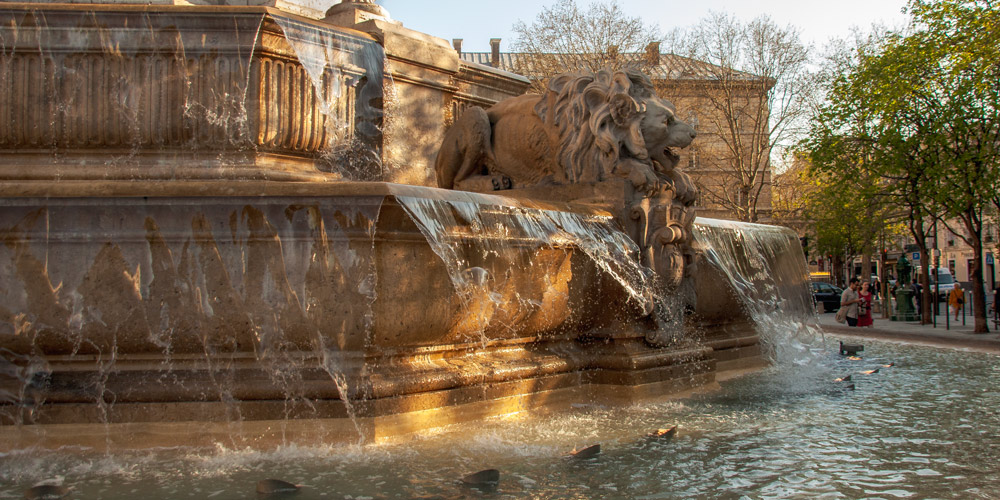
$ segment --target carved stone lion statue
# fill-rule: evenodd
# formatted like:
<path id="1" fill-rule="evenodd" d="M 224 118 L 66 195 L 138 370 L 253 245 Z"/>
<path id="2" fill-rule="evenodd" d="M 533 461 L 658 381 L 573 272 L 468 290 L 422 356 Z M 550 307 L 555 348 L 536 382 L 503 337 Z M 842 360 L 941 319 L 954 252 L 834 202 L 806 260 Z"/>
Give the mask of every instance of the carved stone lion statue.
<path id="1" fill-rule="evenodd" d="M 568 73 L 553 77 L 545 95 L 529 94 L 505 100 L 486 110 L 470 107 L 446 133 L 436 160 L 437 179 L 440 187 L 476 191 L 604 181 L 613 176 L 626 177 L 639 192 L 653 197 L 665 182 L 673 186 L 674 196 L 687 204 L 694 200 L 696 191 L 689 177 L 678 170 L 678 149 L 688 146 L 695 137 L 694 128 L 676 118 L 674 105 L 655 96 L 650 78 L 638 72 Z"/>
<path id="2" fill-rule="evenodd" d="M 689 176 L 678 169 L 679 149 L 689 146 L 696 134 L 692 127 L 676 118 L 673 104 L 656 96 L 652 83 L 647 76 L 634 71 L 565 73 L 552 78 L 546 94 L 529 94 L 505 100 L 488 109 L 469 108 L 445 134 L 435 165 L 439 187 L 480 192 L 607 181 L 615 176 L 627 179 L 620 217 L 623 226 L 639 247 L 639 260 L 655 272 L 659 289 L 693 306 L 694 296 L 690 278 L 695 270 L 691 228 L 697 191 Z M 661 344 L 676 338 L 680 323 L 676 307 L 671 314 L 653 314 L 659 326 L 646 335 L 648 341 Z M 664 308 L 651 297 L 647 312 Z"/>

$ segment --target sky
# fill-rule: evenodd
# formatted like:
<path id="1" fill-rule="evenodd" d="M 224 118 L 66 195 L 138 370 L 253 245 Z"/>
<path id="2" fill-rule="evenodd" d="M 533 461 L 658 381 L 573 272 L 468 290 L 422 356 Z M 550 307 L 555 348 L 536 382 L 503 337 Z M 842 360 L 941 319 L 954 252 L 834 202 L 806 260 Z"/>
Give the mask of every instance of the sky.
<path id="1" fill-rule="evenodd" d="M 906 5 L 906 0 L 690 0 L 686 1 L 666 0 L 619 0 L 619 4 L 628 16 L 641 17 L 647 22 L 658 24 L 663 33 L 693 25 L 713 11 L 727 13 L 746 21 L 765 13 L 780 26 L 791 25 L 799 29 L 804 42 L 813 44 L 820 49 L 832 38 L 847 38 L 854 26 L 867 30 L 874 22 L 894 27 L 905 23 L 907 17 L 900 11 Z M 409 28 L 450 41 L 455 38 L 463 38 L 463 52 L 489 52 L 489 38 L 502 38 L 501 50 L 508 51 L 513 38 L 511 28 L 519 19 L 529 25 L 544 6 L 554 5 L 555 0 L 377 0 L 379 4 L 389 11 L 391 17 Z M 580 6 L 590 5 L 591 0 L 576 0 Z"/>

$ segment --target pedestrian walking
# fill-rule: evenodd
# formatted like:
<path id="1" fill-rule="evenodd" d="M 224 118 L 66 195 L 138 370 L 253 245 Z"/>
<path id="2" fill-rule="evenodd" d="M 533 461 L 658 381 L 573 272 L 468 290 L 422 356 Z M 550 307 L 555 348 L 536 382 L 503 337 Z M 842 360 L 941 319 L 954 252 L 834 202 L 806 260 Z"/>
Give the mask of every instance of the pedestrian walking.
<path id="1" fill-rule="evenodd" d="M 949 294 L 948 301 L 950 308 L 951 306 L 954 316 L 956 322 L 959 318 L 959 311 L 964 305 L 964 292 L 962 288 L 955 286 Z"/>
<path id="2" fill-rule="evenodd" d="M 843 291 L 841 299 L 841 307 L 846 309 L 846 321 L 848 325 L 853 327 L 858 326 L 858 315 L 859 309 L 858 304 L 860 300 L 858 293 L 860 279 L 855 277 L 850 279 L 849 286 Z"/>

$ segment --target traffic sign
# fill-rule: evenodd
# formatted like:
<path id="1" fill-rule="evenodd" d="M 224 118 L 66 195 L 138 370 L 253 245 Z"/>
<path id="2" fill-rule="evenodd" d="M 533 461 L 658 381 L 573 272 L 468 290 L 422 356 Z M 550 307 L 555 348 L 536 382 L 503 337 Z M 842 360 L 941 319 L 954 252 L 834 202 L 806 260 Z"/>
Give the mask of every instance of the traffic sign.
<path id="1" fill-rule="evenodd" d="M 987 253 L 986 255 L 985 262 L 988 266 L 994 264 L 994 257 L 992 253 Z"/>
<path id="2" fill-rule="evenodd" d="M 916 261 L 920 260 L 920 252 L 912 252 L 912 260 Z"/>

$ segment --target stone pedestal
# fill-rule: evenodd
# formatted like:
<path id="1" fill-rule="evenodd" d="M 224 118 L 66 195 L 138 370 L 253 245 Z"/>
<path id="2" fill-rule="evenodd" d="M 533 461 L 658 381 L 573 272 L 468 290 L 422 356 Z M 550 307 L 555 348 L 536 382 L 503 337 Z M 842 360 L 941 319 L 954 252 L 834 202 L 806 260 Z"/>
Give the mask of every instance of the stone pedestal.
<path id="1" fill-rule="evenodd" d="M 914 295 L 914 291 L 910 289 L 900 288 L 895 293 L 896 303 L 896 307 L 891 316 L 891 321 L 919 321 L 920 317 L 919 312 L 914 308 L 912 300 Z"/>

